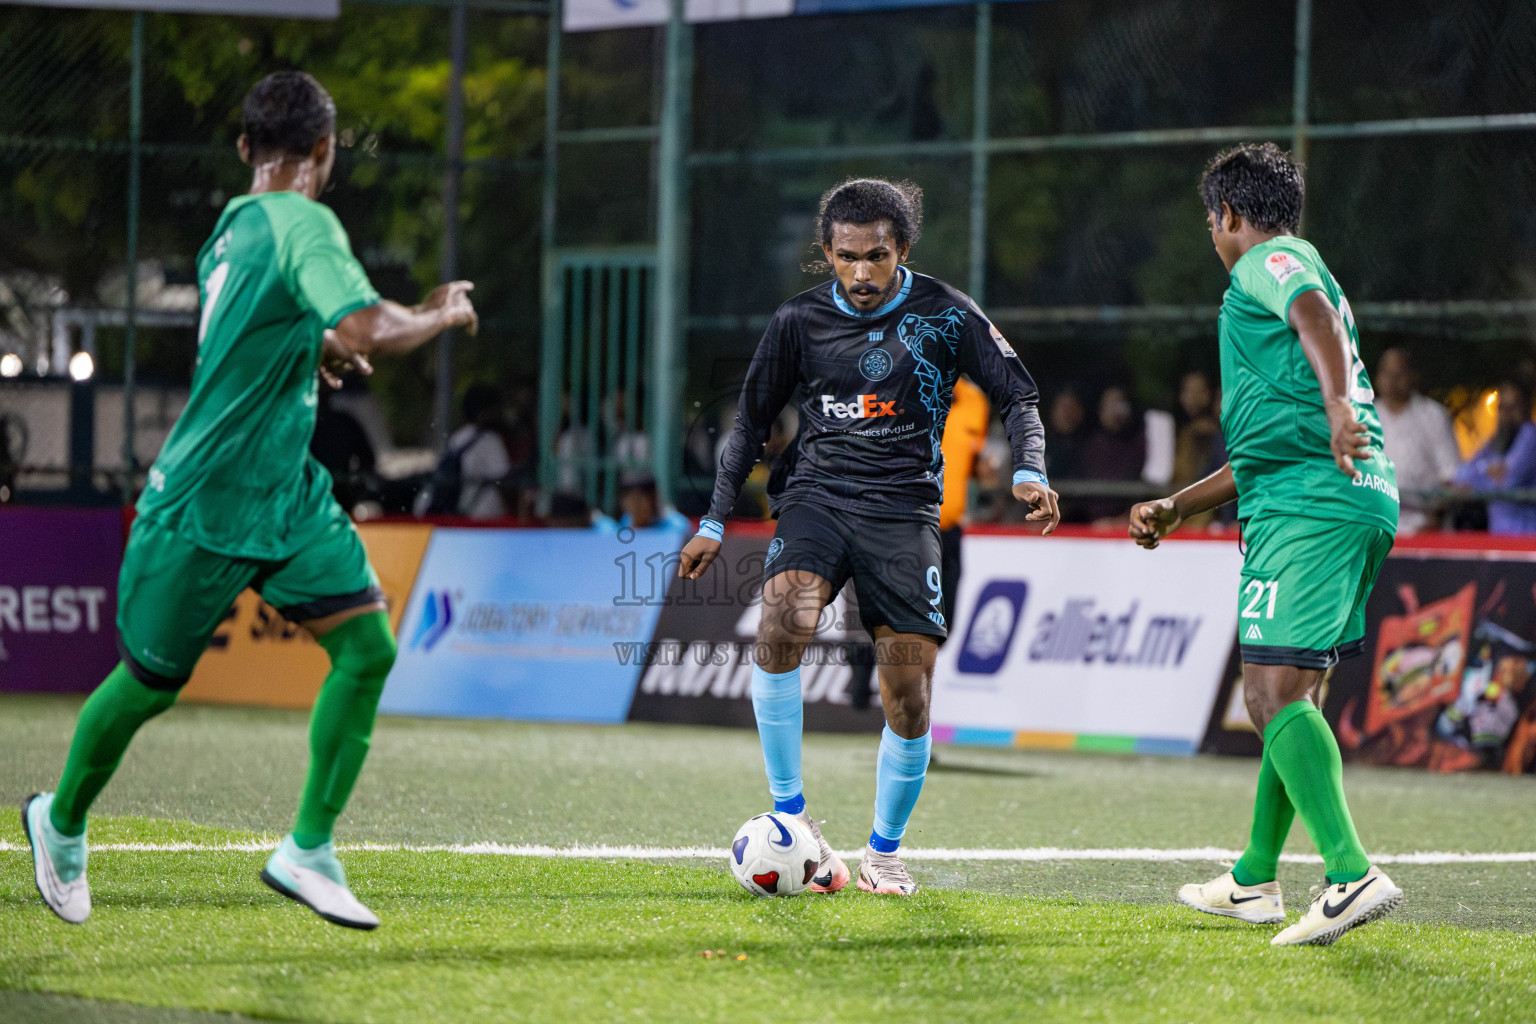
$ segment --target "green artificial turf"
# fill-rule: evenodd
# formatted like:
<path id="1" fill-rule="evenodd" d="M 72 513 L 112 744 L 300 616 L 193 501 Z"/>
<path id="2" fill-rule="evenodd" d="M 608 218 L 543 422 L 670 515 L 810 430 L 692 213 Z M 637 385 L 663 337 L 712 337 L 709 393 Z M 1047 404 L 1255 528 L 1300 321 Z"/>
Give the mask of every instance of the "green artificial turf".
<path id="1" fill-rule="evenodd" d="M 0 1021 L 147 1021 L 145 1006 L 177 1008 L 168 1022 L 202 1024 L 248 1017 L 311 1021 L 648 1020 L 652 1021 L 1087 1020 L 1110 1021 L 1532 1021 L 1536 1011 L 1536 864 L 1393 866 L 1409 897 L 1400 913 L 1325 948 L 1271 949 L 1274 930 L 1195 914 L 1170 902 L 1173 886 L 1217 874 L 1217 863 L 921 861 L 913 870 L 925 889 L 907 902 L 857 893 L 767 901 L 746 896 L 720 864 L 588 861 L 401 851 L 344 853 L 357 892 L 385 922 L 372 934 L 335 928 L 268 892 L 256 879 L 263 852 L 93 852 L 93 919 L 78 928 L 57 923 L 36 898 L 25 850 L 0 851 Z M 699 844 L 719 847 L 763 801 L 760 759 L 751 733 L 667 727 L 596 728 L 385 719 L 339 841 Z M 1253 761 L 941 750 L 909 838 L 920 847 L 1241 846 L 1255 769 Z M 221 844 L 269 839 L 286 829 L 303 769 L 304 715 L 179 707 L 147 728 L 92 818 L 92 841 Z M 1349 769 L 1346 780 L 1368 847 L 1383 850 L 1534 850 L 1531 780 Z M 812 736 L 807 740 L 807 786 L 836 846 L 855 847 L 868 832 L 875 738 Z M 0 795 L 12 801 L 54 782 L 77 702 L 31 698 L 0 700 Z M 1281 877 L 1294 913 L 1321 868 L 1287 863 Z M 23 844 L 17 816 L 4 813 L 0 842 Z M 1290 849 L 1308 850 L 1300 827 Z"/>

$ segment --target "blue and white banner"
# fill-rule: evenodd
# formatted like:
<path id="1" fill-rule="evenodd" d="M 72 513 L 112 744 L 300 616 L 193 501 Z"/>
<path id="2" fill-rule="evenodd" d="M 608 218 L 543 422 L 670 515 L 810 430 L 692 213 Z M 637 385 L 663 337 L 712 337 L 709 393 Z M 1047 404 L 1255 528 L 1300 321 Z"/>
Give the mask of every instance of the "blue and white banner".
<path id="1" fill-rule="evenodd" d="M 1086 748 L 1165 753 L 1194 753 L 1201 742 L 1236 633 L 1241 556 L 1235 541 L 1169 541 L 1153 551 L 1142 551 L 1127 540 L 965 536 L 956 620 L 935 668 L 932 715 L 937 740 L 960 743 Z"/>
<path id="2" fill-rule="evenodd" d="M 616 723 L 626 719 L 642 665 L 636 658 L 621 656 L 651 639 L 684 536 L 677 530 L 623 530 L 616 536 L 588 530 L 437 529 L 433 535 L 400 627 L 400 652 L 381 700 L 380 711 L 399 714 Z"/>
<path id="3" fill-rule="evenodd" d="M 704 23 L 813 14 L 837 13 L 905 7 L 954 5 L 958 0 L 686 0 L 684 16 L 689 23 Z M 665 24 L 669 18 L 670 0 L 566 0 L 562 5 L 564 31 L 571 32 Z"/>

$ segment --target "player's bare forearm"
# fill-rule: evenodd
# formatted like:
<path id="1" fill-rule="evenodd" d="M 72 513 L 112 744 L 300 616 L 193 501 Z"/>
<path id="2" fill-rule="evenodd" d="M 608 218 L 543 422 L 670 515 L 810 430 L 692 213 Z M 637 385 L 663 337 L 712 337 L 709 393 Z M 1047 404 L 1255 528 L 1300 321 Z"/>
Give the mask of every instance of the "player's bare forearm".
<path id="1" fill-rule="evenodd" d="M 1131 509 L 1128 535 L 1141 546 L 1150 549 L 1156 548 L 1160 540 L 1177 530 L 1186 518 L 1220 507 L 1238 497 L 1230 462 L 1216 472 L 1169 497 L 1139 503 Z"/>
<path id="2" fill-rule="evenodd" d="M 454 282 L 436 288 L 422 304 L 410 307 L 386 300 L 353 312 L 338 323 L 335 330 L 342 342 L 355 351 L 367 355 L 385 354 L 396 355 L 407 353 L 426 343 L 446 329 L 463 326 L 473 333 L 478 329 L 478 317 L 467 294 L 474 286 L 468 282 Z"/>
<path id="3" fill-rule="evenodd" d="M 1330 426 L 1330 450 L 1340 470 L 1353 477 L 1357 475 L 1353 461 L 1370 458 L 1368 429 L 1359 421 L 1349 397 L 1353 360 L 1351 344 L 1342 319 L 1332 304 L 1321 291 L 1315 289 L 1303 293 L 1292 302 L 1288 321 L 1298 336 L 1304 355 L 1318 379 L 1323 404 Z"/>
<path id="4" fill-rule="evenodd" d="M 1186 487 L 1169 498 L 1181 518 L 1188 518 L 1220 507 L 1237 499 L 1238 495 L 1230 462 L 1212 474 Z"/>

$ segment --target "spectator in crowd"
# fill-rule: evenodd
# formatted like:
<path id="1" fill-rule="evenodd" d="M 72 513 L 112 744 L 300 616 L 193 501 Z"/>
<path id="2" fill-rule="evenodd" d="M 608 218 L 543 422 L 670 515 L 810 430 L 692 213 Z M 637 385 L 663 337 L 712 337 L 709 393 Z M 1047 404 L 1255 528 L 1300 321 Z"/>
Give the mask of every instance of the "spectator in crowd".
<path id="1" fill-rule="evenodd" d="M 970 508 L 970 521 L 982 523 L 999 523 L 1008 507 L 1016 503 L 1011 494 L 1012 453 L 1005 437 L 1001 436 L 1000 420 L 994 420 L 990 426 L 988 436 L 974 463 L 973 470 L 976 494 Z"/>
<path id="2" fill-rule="evenodd" d="M 1196 369 L 1185 373 L 1181 379 L 1178 400 L 1181 422 L 1176 435 L 1174 472 L 1171 487 L 1180 489 L 1208 475 L 1204 472 L 1221 437 L 1218 393 L 1205 371 Z"/>
<path id="3" fill-rule="evenodd" d="M 514 462 L 504 437 L 505 417 L 502 395 L 495 386 L 477 383 L 466 391 L 462 403 L 465 424 L 451 435 L 432 481 L 417 502 L 418 514 L 460 515 L 473 519 L 493 519 L 507 516 L 516 504 Z"/>
<path id="4" fill-rule="evenodd" d="M 1176 490 L 1202 479 L 1226 463 L 1225 452 L 1219 419 L 1219 394 L 1206 371 L 1197 369 L 1186 372 L 1181 378 L 1178 399 L 1180 425 L 1176 433 L 1173 474 L 1171 487 Z M 1216 517 L 1216 510 L 1190 517 L 1185 528 L 1206 528 Z M 1212 466 L 1213 461 L 1218 455 L 1221 459 Z"/>
<path id="5" fill-rule="evenodd" d="M 615 534 L 624 529 L 642 530 L 655 528 L 676 530 L 691 533 L 693 529 L 692 522 L 673 509 L 661 503 L 655 478 L 649 471 L 631 470 L 621 476 L 619 497 L 622 514 L 618 520 L 599 512 L 593 515 L 593 526 L 601 532 Z"/>
<path id="6" fill-rule="evenodd" d="M 311 454 L 331 474 L 333 495 L 341 506 L 356 517 L 357 504 L 374 496 L 377 487 L 375 450 L 360 422 L 348 412 L 335 406 L 331 387 L 321 386 L 318 390 L 318 401 L 315 426 L 310 445 Z"/>
<path id="7" fill-rule="evenodd" d="M 608 405 L 610 419 L 607 425 L 607 435 L 611 440 L 610 456 L 621 473 L 638 471 L 652 464 L 652 451 L 650 438 L 646 432 L 638 426 L 632 429 L 626 426 L 626 395 L 621 389 L 614 393 Z"/>
<path id="8" fill-rule="evenodd" d="M 1455 477 L 1460 460 L 1450 415 L 1443 405 L 1417 391 L 1418 377 L 1407 349 L 1393 347 L 1382 353 L 1372 378 L 1376 391 L 1376 410 L 1382 426 L 1384 452 L 1394 462 L 1401 501 L 1398 535 L 1411 535 L 1436 525 L 1437 514 L 1421 498 L 1420 493 L 1447 487 Z"/>
<path id="9" fill-rule="evenodd" d="M 571 395 L 568 391 L 562 394 L 562 411 L 560 425 L 554 444 L 555 484 L 554 489 L 556 493 L 575 495 L 583 494 L 585 489 L 585 474 L 592 452 L 592 441 L 590 431 L 575 417 Z"/>
<path id="10" fill-rule="evenodd" d="M 1056 393 L 1049 408 L 1046 453 L 1047 475 L 1050 480 L 1082 478 L 1083 453 L 1089 431 L 1085 430 L 1086 410 L 1082 400 L 1074 389 L 1064 388 Z"/>
<path id="11" fill-rule="evenodd" d="M 1494 436 L 1458 470 L 1454 482 L 1476 493 L 1514 489 L 1536 489 L 1536 424 L 1532 423 L 1531 397 L 1527 385 L 1508 380 L 1499 386 L 1497 393 L 1497 418 Z M 1536 504 L 1503 500 L 1489 500 L 1488 505 L 1488 531 L 1493 534 L 1514 535 L 1536 534 Z"/>
<path id="12" fill-rule="evenodd" d="M 1047 416 L 1046 455 L 1047 477 L 1054 482 L 1079 479 L 1085 476 L 1083 461 L 1089 434 L 1085 404 L 1077 391 L 1069 387 L 1057 391 L 1050 404 Z M 1063 523 L 1084 523 L 1088 521 L 1088 512 L 1084 502 L 1065 495 L 1058 501 Z M 1005 485 L 996 496 L 996 519 L 1010 519 L 1013 514 L 1011 492 Z M 1011 456 L 1004 460 L 1006 470 L 1011 464 Z M 1007 443 L 999 439 L 999 445 Z"/>
<path id="13" fill-rule="evenodd" d="M 1082 473 L 1086 478 L 1098 481 L 1141 481 L 1146 459 L 1146 441 L 1142 418 L 1136 415 L 1128 391 L 1119 385 L 1105 388 L 1099 399 L 1098 426 L 1089 437 L 1082 453 Z M 1086 503 L 1088 518 L 1092 521 L 1111 521 L 1125 518 L 1126 499 L 1122 497 L 1095 498 Z"/>

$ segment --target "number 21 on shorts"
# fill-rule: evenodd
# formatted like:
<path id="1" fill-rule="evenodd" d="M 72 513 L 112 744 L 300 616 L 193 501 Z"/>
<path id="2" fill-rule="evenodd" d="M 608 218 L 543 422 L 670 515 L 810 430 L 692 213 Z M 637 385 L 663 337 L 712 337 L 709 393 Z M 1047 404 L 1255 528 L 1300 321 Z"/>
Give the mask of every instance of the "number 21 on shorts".
<path id="1" fill-rule="evenodd" d="M 1274 619 L 1279 585 L 1279 581 L 1247 580 L 1241 593 L 1246 600 L 1240 614 L 1243 619 Z"/>

